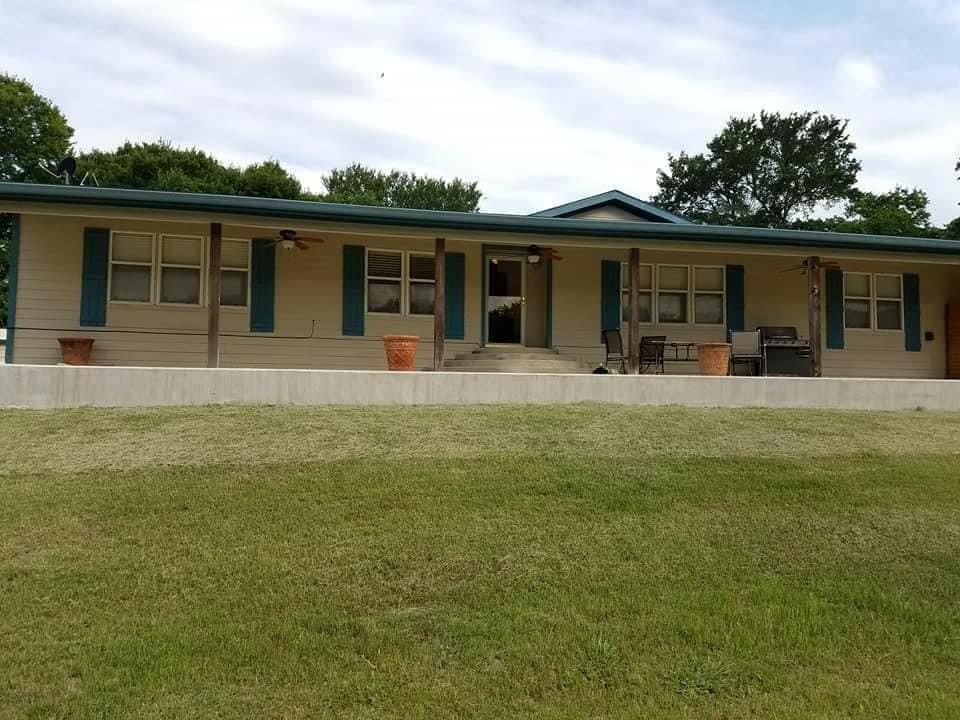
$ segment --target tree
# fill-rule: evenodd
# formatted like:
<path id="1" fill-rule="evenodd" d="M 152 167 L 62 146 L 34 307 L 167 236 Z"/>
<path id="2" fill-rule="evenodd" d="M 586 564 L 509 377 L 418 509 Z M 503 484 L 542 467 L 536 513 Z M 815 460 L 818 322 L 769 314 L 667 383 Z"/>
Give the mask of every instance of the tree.
<path id="1" fill-rule="evenodd" d="M 328 202 L 403 208 L 412 208 L 469 212 L 477 212 L 482 193 L 475 182 L 465 182 L 458 177 L 450 181 L 393 170 L 387 173 L 355 163 L 342 169 L 334 169 L 322 178 L 327 192 L 318 198 Z"/>
<path id="2" fill-rule="evenodd" d="M 847 134 L 848 121 L 815 112 L 793 113 L 785 116 L 762 111 L 758 117 L 731 118 L 723 130 L 707 144 L 707 153 L 668 155 L 668 170 L 657 170 L 659 193 L 651 199 L 655 204 L 694 220 L 709 223 L 772 227 L 787 227 L 796 220 L 807 217 L 818 207 L 831 205 L 850 198 L 861 164 L 854 156 L 855 146 Z"/>
<path id="3" fill-rule="evenodd" d="M 960 217 L 957 217 L 945 226 L 941 236 L 946 239 L 960 240 Z"/>
<path id="4" fill-rule="evenodd" d="M 13 76 L 0 73 L 0 181 L 49 181 L 50 177 L 40 167 L 41 160 L 54 165 L 70 151 L 73 132 L 59 108 L 46 98 L 36 93 L 30 84 Z M 9 280 L 9 256 L 11 219 L 9 215 L 0 213 L 0 326 L 5 326 L 7 317 L 7 295 Z"/>
<path id="5" fill-rule="evenodd" d="M 911 237 L 939 237 L 943 231 L 930 223 L 929 196 L 919 188 L 909 189 L 897 186 L 893 190 L 880 194 L 857 190 L 852 191 L 850 200 L 845 204 L 845 215 L 822 218 L 810 218 L 794 222 L 791 227 L 798 229 Z"/>
<path id="6" fill-rule="evenodd" d="M 274 160 L 241 168 L 224 165 L 215 158 L 196 148 L 177 148 L 163 140 L 151 143 L 125 143 L 113 151 L 93 150 L 78 156 L 78 173 L 93 172 L 101 186 L 157 190 L 210 193 L 293 199 L 301 197 L 302 188 L 298 180 Z"/>

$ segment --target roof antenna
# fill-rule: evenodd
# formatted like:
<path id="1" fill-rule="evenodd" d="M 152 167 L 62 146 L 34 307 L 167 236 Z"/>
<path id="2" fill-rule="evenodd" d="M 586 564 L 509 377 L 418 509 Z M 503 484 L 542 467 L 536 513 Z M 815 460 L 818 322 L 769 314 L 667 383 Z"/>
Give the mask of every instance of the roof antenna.
<path id="1" fill-rule="evenodd" d="M 66 185 L 71 185 L 73 177 L 76 172 L 76 161 L 72 156 L 67 156 L 60 161 L 55 172 L 51 171 L 43 162 L 39 163 L 39 167 L 50 175 L 60 180 Z"/>

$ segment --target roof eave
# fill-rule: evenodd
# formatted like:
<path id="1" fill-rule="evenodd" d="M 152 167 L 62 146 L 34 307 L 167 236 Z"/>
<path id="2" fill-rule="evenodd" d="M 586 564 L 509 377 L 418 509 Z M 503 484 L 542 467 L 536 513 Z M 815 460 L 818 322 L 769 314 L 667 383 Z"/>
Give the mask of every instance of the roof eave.
<path id="1" fill-rule="evenodd" d="M 16 205 L 51 204 L 190 212 L 203 214 L 303 220 L 431 229 L 524 234 L 624 240 L 641 239 L 680 240 L 754 246 L 771 246 L 950 255 L 960 255 L 960 242 L 940 239 L 909 238 L 810 231 L 630 221 L 580 219 L 356 206 L 306 201 L 185 193 L 9 183 L 0 183 L 0 198 Z"/>

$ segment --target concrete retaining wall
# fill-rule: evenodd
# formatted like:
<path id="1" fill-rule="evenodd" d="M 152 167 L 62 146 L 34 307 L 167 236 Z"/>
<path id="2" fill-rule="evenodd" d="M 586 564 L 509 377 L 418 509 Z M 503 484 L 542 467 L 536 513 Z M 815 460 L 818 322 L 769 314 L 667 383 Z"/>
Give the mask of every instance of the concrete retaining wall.
<path id="1" fill-rule="evenodd" d="M 615 404 L 896 410 L 917 409 L 960 411 L 960 382 L 950 380 L 762 378 L 739 377 L 578 375 L 459 373 L 245 369 L 207 369 L 9 365 L 0 367 L 0 407 L 37 408 L 171 406 L 212 404 L 333 405 L 562 404 L 591 402 Z"/>

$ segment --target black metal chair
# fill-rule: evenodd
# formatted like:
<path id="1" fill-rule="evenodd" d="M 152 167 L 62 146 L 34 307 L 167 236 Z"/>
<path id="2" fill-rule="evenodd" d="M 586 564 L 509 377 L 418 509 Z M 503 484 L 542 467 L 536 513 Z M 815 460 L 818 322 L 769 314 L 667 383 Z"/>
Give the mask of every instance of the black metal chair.
<path id="1" fill-rule="evenodd" d="M 654 374 L 664 374 L 664 347 L 666 340 L 666 336 L 642 336 L 640 342 L 640 374 L 645 373 L 648 369 L 654 368 Z"/>
<path id="2" fill-rule="evenodd" d="M 734 331 L 730 332 L 731 352 L 731 365 L 732 373 L 736 375 L 737 364 L 748 364 L 753 374 L 761 375 L 765 374 L 765 358 L 761 344 L 761 337 L 760 330 L 754 331 Z"/>
<path id="3" fill-rule="evenodd" d="M 607 329 L 602 331 L 602 338 L 604 343 L 606 356 L 604 365 L 608 367 L 610 362 L 619 363 L 621 374 L 626 374 L 626 365 L 627 359 L 624 353 L 622 338 L 619 328 Z"/>

